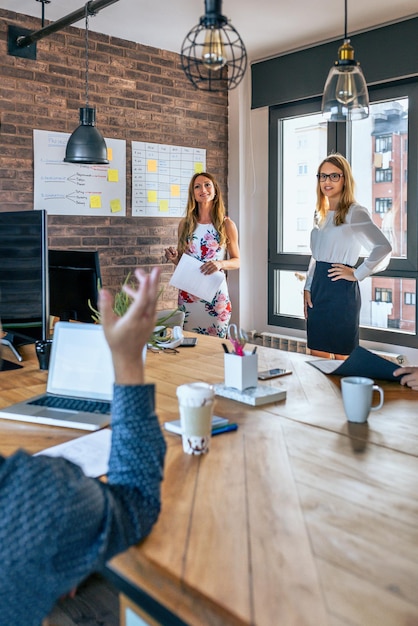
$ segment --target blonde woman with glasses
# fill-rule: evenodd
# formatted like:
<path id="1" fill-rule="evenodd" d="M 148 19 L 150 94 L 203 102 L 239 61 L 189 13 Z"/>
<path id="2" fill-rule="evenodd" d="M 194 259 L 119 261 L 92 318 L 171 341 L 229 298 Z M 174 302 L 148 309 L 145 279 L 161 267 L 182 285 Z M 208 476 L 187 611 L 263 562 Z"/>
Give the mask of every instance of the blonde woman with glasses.
<path id="1" fill-rule="evenodd" d="M 354 181 L 350 165 L 341 154 L 332 154 L 322 161 L 317 170 L 317 202 L 313 229 L 311 233 L 311 249 L 312 255 L 309 265 L 304 290 L 304 312 L 307 323 L 307 343 L 312 355 L 345 360 L 359 343 L 359 320 L 361 300 L 358 282 L 375 273 L 383 270 L 388 266 L 392 249 L 388 240 L 373 222 L 367 209 L 356 202 L 354 195 Z M 356 267 L 362 247 L 367 251 L 367 256 L 360 265 Z"/>

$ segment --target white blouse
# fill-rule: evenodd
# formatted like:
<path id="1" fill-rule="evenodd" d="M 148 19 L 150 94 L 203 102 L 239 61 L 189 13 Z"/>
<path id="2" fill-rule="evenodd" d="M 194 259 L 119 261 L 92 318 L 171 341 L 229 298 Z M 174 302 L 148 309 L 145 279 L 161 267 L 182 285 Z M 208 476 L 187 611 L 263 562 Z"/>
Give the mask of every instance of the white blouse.
<path id="1" fill-rule="evenodd" d="M 309 265 L 304 289 L 310 291 L 316 262 L 340 263 L 353 266 L 357 263 L 362 247 L 367 251 L 368 256 L 354 272 L 355 278 L 360 281 L 374 273 L 384 270 L 389 264 L 392 248 L 389 242 L 378 227 L 374 224 L 366 208 L 355 203 L 350 206 L 344 223 L 338 226 L 334 225 L 334 211 L 328 211 L 324 220 L 319 226 L 315 226 L 311 233 L 311 247 L 312 255 Z"/>

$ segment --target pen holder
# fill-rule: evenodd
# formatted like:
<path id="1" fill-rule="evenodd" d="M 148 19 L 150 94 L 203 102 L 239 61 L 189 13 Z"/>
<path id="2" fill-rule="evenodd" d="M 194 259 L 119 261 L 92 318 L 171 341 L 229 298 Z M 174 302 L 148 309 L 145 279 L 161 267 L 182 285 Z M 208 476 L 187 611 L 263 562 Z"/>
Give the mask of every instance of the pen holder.
<path id="1" fill-rule="evenodd" d="M 242 356 L 230 353 L 224 355 L 224 376 L 225 386 L 235 388 L 241 391 L 250 387 L 257 387 L 258 363 L 258 354 L 246 353 Z"/>

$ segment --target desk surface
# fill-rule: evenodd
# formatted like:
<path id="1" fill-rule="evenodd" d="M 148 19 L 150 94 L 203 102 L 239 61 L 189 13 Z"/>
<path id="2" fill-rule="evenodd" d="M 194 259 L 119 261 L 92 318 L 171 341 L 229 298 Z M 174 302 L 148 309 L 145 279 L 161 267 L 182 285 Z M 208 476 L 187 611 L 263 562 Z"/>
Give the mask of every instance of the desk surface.
<path id="1" fill-rule="evenodd" d="M 418 416 L 418 394 L 395 383 L 383 382 L 385 401 L 383 409 L 370 415 L 368 424 L 348 426 L 343 411 L 338 378 L 324 375 L 308 363 L 308 356 L 259 347 L 259 369 L 282 366 L 292 370 L 293 375 L 262 383 L 287 389 L 287 400 L 262 407 L 252 407 L 218 397 L 215 412 L 239 423 L 240 430 L 213 438 L 210 453 L 202 458 L 183 454 L 180 438 L 166 433 L 168 446 L 162 492 L 162 513 L 149 538 L 111 561 L 110 570 L 134 591 L 138 587 L 189 624 L 198 625 L 254 624 L 258 626 L 410 626 L 418 624 Z M 177 355 L 147 353 L 147 381 L 157 383 L 157 409 L 161 422 L 178 418 L 176 386 L 190 380 L 223 381 L 223 354 L 220 340 L 199 336 L 197 347 L 184 349 Z M 0 421 L 0 453 L 10 454 L 21 445 L 33 452 L 81 435 L 86 432 L 4 421 Z M 1 406 L 42 391 L 45 385 L 46 376 L 32 360 L 21 370 L 0 373 Z"/>

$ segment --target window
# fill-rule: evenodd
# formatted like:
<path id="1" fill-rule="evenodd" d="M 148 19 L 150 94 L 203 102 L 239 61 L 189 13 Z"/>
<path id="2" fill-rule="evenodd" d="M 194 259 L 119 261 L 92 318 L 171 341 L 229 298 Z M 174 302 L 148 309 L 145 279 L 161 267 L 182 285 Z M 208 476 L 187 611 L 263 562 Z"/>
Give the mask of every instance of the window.
<path id="1" fill-rule="evenodd" d="M 370 118 L 352 123 L 326 123 L 320 111 L 320 98 L 270 107 L 270 171 L 269 198 L 269 324 L 305 330 L 303 311 L 303 288 L 310 257 L 310 236 L 316 201 L 316 173 L 319 162 L 332 151 L 344 154 L 351 163 L 356 184 L 356 199 L 370 211 L 373 220 L 391 242 L 393 250 L 391 262 L 386 271 L 360 282 L 362 300 L 360 338 L 372 341 L 418 347 L 418 328 L 415 298 L 418 275 L 418 223 L 416 207 L 418 202 L 418 82 L 370 87 Z M 301 137 L 304 137 L 302 159 Z"/>
<path id="2" fill-rule="evenodd" d="M 383 182 L 392 182 L 392 170 L 393 169 L 390 168 L 386 169 L 376 169 L 375 172 L 375 181 L 376 183 Z"/>
<path id="3" fill-rule="evenodd" d="M 377 153 L 381 153 L 388 152 L 392 150 L 392 135 L 387 135 L 383 136 L 376 136 L 376 151 Z"/>
<path id="4" fill-rule="evenodd" d="M 376 288 L 375 289 L 375 301 L 377 302 L 381 302 L 392 303 L 392 290 L 384 288 L 380 288 L 378 287 Z"/>
<path id="5" fill-rule="evenodd" d="M 392 209 L 392 198 L 376 198 L 375 201 L 375 211 L 376 213 L 385 214 L 391 209 Z"/>

